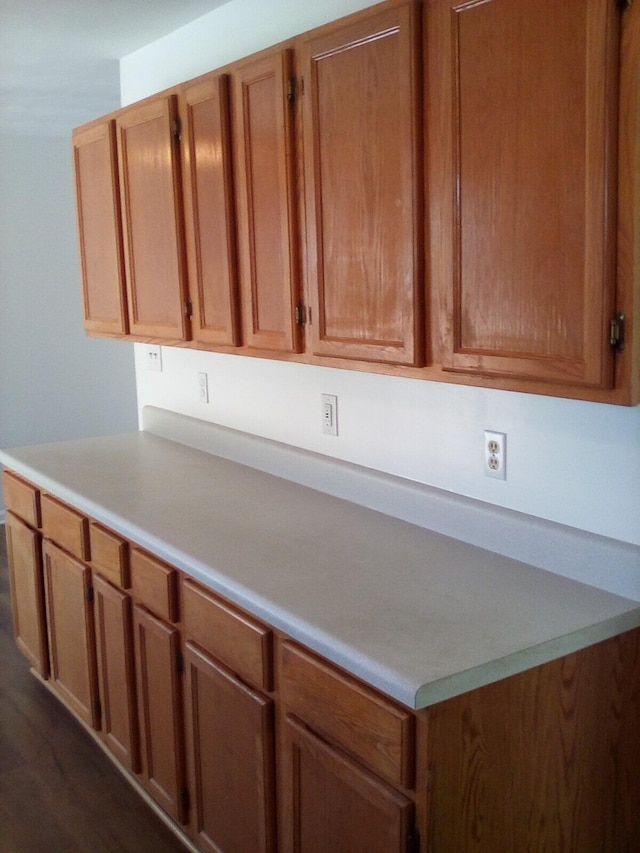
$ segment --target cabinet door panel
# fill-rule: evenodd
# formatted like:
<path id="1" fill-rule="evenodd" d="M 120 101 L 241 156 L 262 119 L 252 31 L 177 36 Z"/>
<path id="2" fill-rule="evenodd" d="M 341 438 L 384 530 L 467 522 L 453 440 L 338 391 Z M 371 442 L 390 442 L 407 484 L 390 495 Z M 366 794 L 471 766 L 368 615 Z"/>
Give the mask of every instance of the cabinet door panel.
<path id="1" fill-rule="evenodd" d="M 85 329 L 90 333 L 126 334 L 128 330 L 125 278 L 115 124 L 112 119 L 78 129 L 73 134 L 73 145 L 83 290 Z"/>
<path id="2" fill-rule="evenodd" d="M 296 324 L 295 311 L 299 298 L 298 234 L 294 177 L 292 106 L 288 96 L 288 87 L 292 74 L 292 52 L 286 49 L 240 66 L 234 71 L 235 142 L 237 146 L 238 228 L 244 343 L 249 347 L 297 353 L 301 348 L 300 328 Z"/>
<path id="3" fill-rule="evenodd" d="M 139 772 L 140 766 L 135 687 L 132 611 L 131 597 L 96 575 L 94 581 L 97 656 L 102 716 L 102 735 L 111 750 L 122 764 L 134 772 Z"/>
<path id="4" fill-rule="evenodd" d="M 406 853 L 412 831 L 414 806 L 408 798 L 391 788 L 316 736 L 294 718 L 287 717 L 287 736 L 290 744 L 289 771 L 292 775 L 292 811 L 291 836 L 293 853 Z"/>
<path id="5" fill-rule="evenodd" d="M 91 574 L 88 567 L 67 554 L 50 541 L 45 540 L 43 547 L 47 613 L 48 619 L 51 674 L 51 682 L 63 701 L 86 723 L 94 729 L 99 728 L 99 712 L 93 607 L 90 601 Z"/>
<path id="6" fill-rule="evenodd" d="M 309 277 L 314 300 L 313 349 L 316 354 L 414 365 L 421 363 L 423 334 L 421 173 L 419 140 L 420 92 L 418 69 L 418 6 L 407 3 L 317 36 L 306 43 L 303 61 L 305 72 L 304 118 Z"/>
<path id="7" fill-rule="evenodd" d="M 182 696 L 179 671 L 180 636 L 177 629 L 161 621 L 148 611 L 136 604 L 134 611 L 137 686 L 142 754 L 142 781 L 159 804 L 177 821 L 184 823 L 186 818 L 184 797 L 185 783 Z"/>
<path id="8" fill-rule="evenodd" d="M 147 101 L 118 113 L 116 118 L 124 229 L 124 241 L 129 303 L 129 325 L 132 334 L 175 340 L 185 339 L 187 332 L 185 305 L 186 281 L 180 175 L 174 123 L 177 119 L 177 97 L 172 95 Z"/>
<path id="9" fill-rule="evenodd" d="M 187 87 L 181 95 L 183 122 L 183 149 L 186 233 L 187 237 L 190 294 L 193 307 L 193 340 L 216 345 L 239 345 L 240 336 L 234 203 L 230 132 L 229 75 L 217 75 Z"/>
<path id="10" fill-rule="evenodd" d="M 192 644 L 187 642 L 185 657 L 188 682 L 188 704 L 190 716 L 190 753 L 193 769 L 195 820 L 195 833 L 202 848 L 213 853 L 222 850 L 226 853 L 270 853 L 275 850 L 274 728 L 272 701 L 245 685 L 231 673 Z"/>
<path id="11" fill-rule="evenodd" d="M 49 672 L 42 559 L 41 554 L 41 536 L 15 516 L 7 511 L 5 523 L 9 572 L 11 589 L 14 630 L 17 645 L 35 669 L 43 678 L 47 678 Z"/>
<path id="12" fill-rule="evenodd" d="M 431 141 L 431 281 L 445 283 L 448 321 L 443 342 L 443 363 L 446 369 L 515 376 L 604 388 L 613 384 L 613 354 L 609 344 L 609 321 L 615 309 L 615 209 L 618 39 L 618 11 L 614 0 L 582 0 L 576 3 L 558 3 L 552 0 L 491 0 L 483 3 L 443 0 L 430 6 L 427 46 Z"/>

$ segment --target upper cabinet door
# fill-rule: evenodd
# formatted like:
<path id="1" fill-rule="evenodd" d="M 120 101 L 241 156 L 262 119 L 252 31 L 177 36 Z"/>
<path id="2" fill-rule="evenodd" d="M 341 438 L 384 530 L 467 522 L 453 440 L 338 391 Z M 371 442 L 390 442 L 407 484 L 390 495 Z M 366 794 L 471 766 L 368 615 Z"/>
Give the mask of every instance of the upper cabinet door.
<path id="1" fill-rule="evenodd" d="M 303 50 L 305 179 L 308 273 L 313 307 L 312 326 L 314 354 L 410 365 L 423 363 L 423 270 L 421 145 L 420 141 L 419 8 L 415 3 L 402 2 L 375 14 L 367 13 L 348 24 L 330 25 L 306 42 Z"/>
<path id="2" fill-rule="evenodd" d="M 228 75 L 215 75 L 185 87 L 181 95 L 186 233 L 188 254 L 190 296 L 193 308 L 192 334 L 195 341 L 215 345 L 237 345 L 241 343 L 240 332 L 235 233 L 235 222 L 231 149 Z"/>
<path id="3" fill-rule="evenodd" d="M 179 155 L 177 148 L 177 99 L 175 95 L 155 98 L 119 112 L 116 117 L 123 216 L 131 334 L 141 336 L 158 337 L 169 341 L 186 339 L 188 332 L 186 310 L 186 279 Z"/>
<path id="4" fill-rule="evenodd" d="M 77 129 L 73 134 L 73 147 L 85 323 L 86 332 L 97 334 L 126 334 L 128 330 L 127 321 L 126 290 L 123 258 L 115 126 L 114 120 L 107 120 Z"/>
<path id="5" fill-rule="evenodd" d="M 301 352 L 301 329 L 296 322 L 296 308 L 300 297 L 299 244 L 296 204 L 293 134 L 293 106 L 290 89 L 292 78 L 292 54 L 290 49 L 269 54 L 234 68 L 234 119 L 237 162 L 238 229 L 244 344 L 250 347 L 285 352 Z"/>
<path id="6" fill-rule="evenodd" d="M 436 0 L 429 4 L 426 45 L 430 176 L 431 279 L 442 291 L 446 320 L 443 331 L 442 358 L 445 369 L 603 388 L 613 386 L 613 353 L 609 344 L 610 319 L 615 311 L 617 108 L 619 14 L 617 0 L 579 0 L 569 3 L 552 0 Z"/>

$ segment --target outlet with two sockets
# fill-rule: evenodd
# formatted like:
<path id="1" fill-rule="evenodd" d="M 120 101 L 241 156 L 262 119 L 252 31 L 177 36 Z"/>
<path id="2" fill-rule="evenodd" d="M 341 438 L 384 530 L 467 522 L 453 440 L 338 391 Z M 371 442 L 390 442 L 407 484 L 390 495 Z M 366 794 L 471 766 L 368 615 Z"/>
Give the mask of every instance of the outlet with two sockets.
<path id="1" fill-rule="evenodd" d="M 485 430 L 484 435 L 484 468 L 485 476 L 497 479 L 506 480 L 506 434 L 489 430 Z"/>

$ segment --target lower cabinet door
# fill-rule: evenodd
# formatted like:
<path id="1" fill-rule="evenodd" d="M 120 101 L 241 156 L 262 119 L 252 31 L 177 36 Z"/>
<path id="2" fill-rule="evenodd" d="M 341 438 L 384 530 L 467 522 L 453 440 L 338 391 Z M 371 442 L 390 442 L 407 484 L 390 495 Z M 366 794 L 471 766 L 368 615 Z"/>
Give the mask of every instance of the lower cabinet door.
<path id="1" fill-rule="evenodd" d="M 131 596 L 111 584 L 98 575 L 94 575 L 94 598 L 99 685 L 101 710 L 101 727 L 103 739 L 122 765 L 134 772 L 140 771 L 140 759 L 135 684 L 132 606 Z"/>
<path id="2" fill-rule="evenodd" d="M 414 825 L 414 806 L 413 802 L 362 767 L 340 750 L 326 743 L 295 718 L 287 716 L 287 773 L 290 777 L 287 808 L 288 838 L 284 849 L 296 853 L 403 853 L 410 849 Z"/>
<path id="3" fill-rule="evenodd" d="M 177 628 L 159 619 L 143 607 L 136 605 L 134 609 L 134 624 L 136 659 L 136 675 L 142 755 L 141 781 L 164 810 L 180 823 L 185 823 L 187 810 L 185 777 L 180 645 L 180 635 Z"/>
<path id="4" fill-rule="evenodd" d="M 11 513 L 7 511 L 5 523 L 14 628 L 16 643 L 33 667 L 43 678 L 47 678 L 49 672 L 41 544 L 41 535 Z"/>
<path id="5" fill-rule="evenodd" d="M 44 540 L 43 548 L 46 597 L 48 620 L 51 673 L 50 677 L 52 685 L 65 704 L 93 729 L 99 728 L 100 720 L 99 713 L 93 608 L 91 601 L 91 571 L 85 564 L 72 557 L 49 540 Z"/>
<path id="6" fill-rule="evenodd" d="M 272 853 L 276 848 L 275 811 L 274 712 L 272 700 L 247 686 L 228 670 L 191 643 L 187 641 L 185 654 L 189 740 L 189 756 L 194 796 L 194 830 L 200 849 L 214 853 Z"/>

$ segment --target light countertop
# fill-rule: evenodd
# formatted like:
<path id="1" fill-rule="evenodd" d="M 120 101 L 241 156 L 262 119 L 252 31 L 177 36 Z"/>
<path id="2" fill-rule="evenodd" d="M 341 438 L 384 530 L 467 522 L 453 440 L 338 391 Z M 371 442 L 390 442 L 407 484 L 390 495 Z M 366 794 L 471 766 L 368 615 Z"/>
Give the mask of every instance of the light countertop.
<path id="1" fill-rule="evenodd" d="M 640 626 L 640 603 L 492 552 L 288 480 L 145 431 L 135 433 L 0 451 L 4 465 L 172 564 L 409 707 L 421 708 Z"/>

